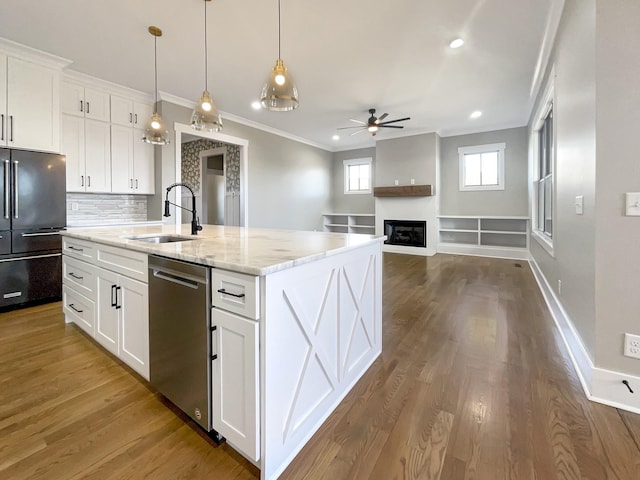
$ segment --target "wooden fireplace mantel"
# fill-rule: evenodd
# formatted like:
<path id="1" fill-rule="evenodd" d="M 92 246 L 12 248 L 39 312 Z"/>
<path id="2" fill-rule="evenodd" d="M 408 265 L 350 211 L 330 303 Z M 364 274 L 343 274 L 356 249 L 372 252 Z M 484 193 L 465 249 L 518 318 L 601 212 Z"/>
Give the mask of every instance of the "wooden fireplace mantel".
<path id="1" fill-rule="evenodd" d="M 406 185 L 403 186 L 374 187 L 373 192 L 374 197 L 398 197 L 421 196 L 433 196 L 433 190 L 432 185 Z"/>

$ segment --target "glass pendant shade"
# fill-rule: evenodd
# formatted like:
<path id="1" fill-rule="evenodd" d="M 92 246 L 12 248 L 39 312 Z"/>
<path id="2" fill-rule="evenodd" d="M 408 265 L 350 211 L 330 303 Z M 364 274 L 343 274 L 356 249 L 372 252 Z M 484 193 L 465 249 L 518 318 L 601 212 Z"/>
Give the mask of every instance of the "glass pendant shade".
<path id="1" fill-rule="evenodd" d="M 147 121 L 142 139 L 144 142 L 155 145 L 166 145 L 170 143 L 169 137 L 169 133 L 163 120 L 157 111 L 158 94 L 157 77 L 157 38 L 163 35 L 160 28 L 151 25 L 148 29 L 149 33 L 154 36 L 154 65 L 155 97 L 154 112 L 149 120 Z"/>
<path id="2" fill-rule="evenodd" d="M 192 128 L 199 131 L 218 132 L 222 130 L 222 120 L 215 104 L 208 91 L 205 90 L 202 95 L 192 114 L 191 123 Z"/>
<path id="3" fill-rule="evenodd" d="M 153 114 L 146 124 L 142 139 L 144 142 L 156 145 L 165 145 L 169 143 L 169 133 L 163 120 L 157 112 L 154 112 Z"/>
<path id="4" fill-rule="evenodd" d="M 298 107 L 299 103 L 298 96 L 298 92 L 292 77 L 285 66 L 283 60 L 279 58 L 262 89 L 260 101 L 262 106 L 266 109 L 273 111 L 291 111 Z"/>
<path id="5" fill-rule="evenodd" d="M 205 78 L 205 87 L 202 96 L 198 101 L 192 113 L 191 122 L 191 127 L 197 131 L 218 132 L 222 130 L 222 122 L 221 117 L 217 109 L 216 105 L 208 91 L 208 59 L 207 36 L 207 2 L 211 0 L 204 0 L 204 28 Z"/>

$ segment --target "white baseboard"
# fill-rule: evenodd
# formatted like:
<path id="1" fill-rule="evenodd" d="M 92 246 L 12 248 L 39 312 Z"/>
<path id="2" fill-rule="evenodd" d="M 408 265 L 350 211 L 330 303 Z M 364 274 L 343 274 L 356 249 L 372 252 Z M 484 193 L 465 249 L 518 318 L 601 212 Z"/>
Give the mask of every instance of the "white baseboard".
<path id="1" fill-rule="evenodd" d="M 439 244 L 437 249 L 438 253 L 479 256 L 508 259 L 521 260 L 527 261 L 531 259 L 528 249 L 501 247 L 483 246 L 475 245 Z"/>
<path id="2" fill-rule="evenodd" d="M 383 244 L 382 249 L 383 252 L 396 253 L 423 256 L 432 256 L 436 254 L 435 250 L 431 248 L 405 246 L 399 245 L 391 245 Z"/>
<path id="3" fill-rule="evenodd" d="M 589 400 L 631 412 L 640 414 L 640 377 L 620 373 L 595 367 L 591 358 L 575 328 L 573 323 L 535 261 L 530 258 L 529 263 L 535 278 L 556 325 L 562 337 L 586 396 Z M 636 394 L 631 394 L 621 380 L 627 380 Z"/>

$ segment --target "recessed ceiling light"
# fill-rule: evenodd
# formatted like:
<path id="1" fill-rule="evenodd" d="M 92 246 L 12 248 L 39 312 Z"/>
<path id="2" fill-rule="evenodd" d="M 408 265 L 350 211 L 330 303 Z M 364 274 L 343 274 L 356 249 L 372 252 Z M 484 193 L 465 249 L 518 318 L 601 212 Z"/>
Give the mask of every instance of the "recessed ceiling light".
<path id="1" fill-rule="evenodd" d="M 260 110 L 262 107 L 261 103 L 258 101 L 253 101 L 251 105 L 254 110 Z"/>
<path id="2" fill-rule="evenodd" d="M 340 136 L 336 134 L 332 136 L 332 139 L 335 140 L 339 140 L 340 138 Z"/>
<path id="3" fill-rule="evenodd" d="M 482 116 L 482 112 L 480 111 L 475 111 L 471 113 L 470 116 L 471 119 L 476 119 Z"/>
<path id="4" fill-rule="evenodd" d="M 464 40 L 461 38 L 456 38 L 449 44 L 450 48 L 455 49 L 459 48 L 460 47 L 464 44 Z"/>

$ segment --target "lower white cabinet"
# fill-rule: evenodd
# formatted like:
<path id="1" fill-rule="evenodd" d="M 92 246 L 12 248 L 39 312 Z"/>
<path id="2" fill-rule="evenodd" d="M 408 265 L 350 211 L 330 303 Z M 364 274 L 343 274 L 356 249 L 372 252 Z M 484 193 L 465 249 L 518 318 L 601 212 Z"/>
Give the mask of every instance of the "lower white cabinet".
<path id="1" fill-rule="evenodd" d="M 259 405 L 258 322 L 213 307 L 212 320 L 212 347 L 214 358 L 212 362 L 213 390 L 212 427 L 226 438 L 228 442 L 254 461 L 260 459 L 259 438 Z"/>
<path id="2" fill-rule="evenodd" d="M 146 379 L 149 380 L 149 334 L 148 283 L 141 281 L 146 279 L 147 254 L 100 244 L 90 244 L 95 255 L 84 260 L 79 260 L 78 249 L 87 247 L 83 244 L 74 250 L 64 251 L 63 263 L 65 269 L 63 293 L 64 309 L 66 320 L 74 322 L 97 341 L 101 345 Z M 88 276 L 88 272 L 95 276 L 94 281 Z M 62 243 L 69 244 L 74 240 Z"/>

